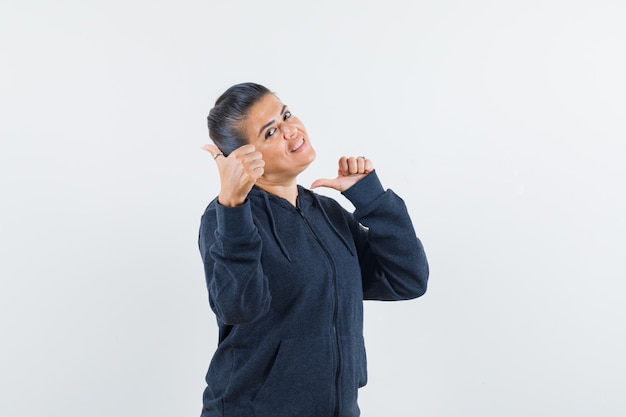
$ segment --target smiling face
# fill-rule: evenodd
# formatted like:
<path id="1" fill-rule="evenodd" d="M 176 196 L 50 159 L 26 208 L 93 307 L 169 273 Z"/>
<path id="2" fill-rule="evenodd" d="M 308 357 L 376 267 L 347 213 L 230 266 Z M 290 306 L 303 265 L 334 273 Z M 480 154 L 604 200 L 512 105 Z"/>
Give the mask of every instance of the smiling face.
<path id="1" fill-rule="evenodd" d="M 301 121 L 291 113 L 287 107 L 274 94 L 267 94 L 251 107 L 246 118 L 243 123 L 243 128 L 249 143 L 255 146 L 257 151 L 261 152 L 265 163 L 263 179 L 273 183 L 278 183 L 295 180 L 296 176 L 309 166 L 316 156 L 305 128 Z"/>

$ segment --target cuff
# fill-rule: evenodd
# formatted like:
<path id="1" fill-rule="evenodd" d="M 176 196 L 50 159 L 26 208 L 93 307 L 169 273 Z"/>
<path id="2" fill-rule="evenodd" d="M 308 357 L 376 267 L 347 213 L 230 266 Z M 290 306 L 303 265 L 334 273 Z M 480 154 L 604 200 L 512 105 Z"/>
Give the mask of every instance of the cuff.
<path id="1" fill-rule="evenodd" d="M 365 207 L 370 204 L 385 192 L 375 171 L 374 170 L 361 180 L 343 192 L 342 193 L 356 208 Z"/>
<path id="2" fill-rule="evenodd" d="M 240 236 L 252 233 L 254 231 L 255 227 L 252 216 L 251 206 L 249 200 L 246 200 L 241 206 L 231 207 L 223 206 L 216 201 L 216 207 L 217 229 L 218 233 L 223 236 L 232 236 L 230 237 Z"/>

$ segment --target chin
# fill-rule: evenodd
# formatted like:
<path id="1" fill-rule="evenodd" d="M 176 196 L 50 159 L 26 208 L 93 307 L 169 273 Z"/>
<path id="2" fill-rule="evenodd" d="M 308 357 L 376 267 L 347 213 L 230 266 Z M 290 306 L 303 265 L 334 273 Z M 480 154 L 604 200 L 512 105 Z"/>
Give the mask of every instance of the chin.
<path id="1" fill-rule="evenodd" d="M 313 150 L 307 157 L 308 157 L 306 161 L 301 165 L 301 169 L 299 170 L 299 174 L 300 173 L 306 170 L 315 159 L 316 158 L 316 154 Z"/>
<path id="2" fill-rule="evenodd" d="M 309 163 L 312 163 L 316 158 L 316 153 L 314 149 L 315 148 L 310 147 Z"/>

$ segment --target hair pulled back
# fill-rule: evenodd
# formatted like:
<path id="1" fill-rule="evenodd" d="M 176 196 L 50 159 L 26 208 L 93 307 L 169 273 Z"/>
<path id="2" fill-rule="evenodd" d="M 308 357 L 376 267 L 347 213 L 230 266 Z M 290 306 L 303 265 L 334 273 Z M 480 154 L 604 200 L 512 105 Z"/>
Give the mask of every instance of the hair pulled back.
<path id="1" fill-rule="evenodd" d="M 216 101 L 207 118 L 210 138 L 220 150 L 226 156 L 238 148 L 249 143 L 242 128 L 242 122 L 246 117 L 251 107 L 264 96 L 272 91 L 261 85 L 249 82 L 234 85 L 226 90 Z"/>

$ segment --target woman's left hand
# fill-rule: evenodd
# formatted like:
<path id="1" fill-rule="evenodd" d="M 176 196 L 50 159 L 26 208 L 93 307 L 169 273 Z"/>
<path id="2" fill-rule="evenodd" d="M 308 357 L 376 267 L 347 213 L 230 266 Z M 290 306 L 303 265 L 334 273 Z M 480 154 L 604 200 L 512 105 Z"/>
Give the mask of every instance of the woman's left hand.
<path id="1" fill-rule="evenodd" d="M 372 162 L 364 157 L 344 157 L 339 158 L 338 166 L 339 165 L 337 178 L 333 179 L 318 179 L 312 183 L 311 188 L 324 187 L 332 188 L 341 192 L 346 190 L 355 184 L 367 175 L 374 170 Z"/>

